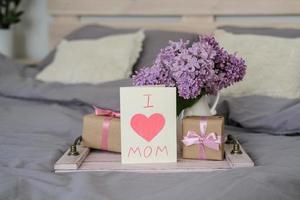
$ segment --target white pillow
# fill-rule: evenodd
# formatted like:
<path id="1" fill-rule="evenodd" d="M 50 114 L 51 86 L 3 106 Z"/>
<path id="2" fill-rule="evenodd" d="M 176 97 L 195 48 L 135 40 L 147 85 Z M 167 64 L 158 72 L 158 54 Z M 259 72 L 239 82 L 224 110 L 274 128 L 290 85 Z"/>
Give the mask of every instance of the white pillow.
<path id="1" fill-rule="evenodd" d="M 58 46 L 54 61 L 41 72 L 37 75 L 36 79 L 47 82 L 76 83 L 89 83 L 93 84 L 125 78 L 128 78 L 136 61 L 137 60 L 142 49 L 142 44 L 145 37 L 143 30 L 135 33 L 109 36 L 94 40 L 83 40 L 69 41 L 63 40 Z"/>
<path id="2" fill-rule="evenodd" d="M 245 59 L 247 66 L 246 75 L 243 81 L 240 82 L 223 90 L 221 94 L 228 96 L 235 96 L 258 95 L 287 98 L 300 98 L 300 38 L 292 39 L 267 36 L 253 35 L 236 35 L 220 30 L 216 30 L 215 35 L 221 46 L 222 46 L 231 53 L 237 52 L 237 55 Z"/>

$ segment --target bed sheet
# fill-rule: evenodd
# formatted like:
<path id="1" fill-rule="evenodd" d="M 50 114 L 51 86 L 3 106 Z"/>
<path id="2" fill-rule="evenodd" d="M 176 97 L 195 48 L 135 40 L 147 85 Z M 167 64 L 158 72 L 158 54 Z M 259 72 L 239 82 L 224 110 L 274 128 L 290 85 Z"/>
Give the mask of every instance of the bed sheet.
<path id="1" fill-rule="evenodd" d="M 234 135 L 239 138 L 243 146 L 250 155 L 256 164 L 254 168 L 234 169 L 228 171 L 203 173 L 150 174 L 106 172 L 96 172 L 55 174 L 53 166 L 57 159 L 64 153 L 75 137 L 81 133 L 81 117 L 92 110 L 89 106 L 72 102 L 50 102 L 8 98 L 1 96 L 0 102 L 0 199 L 92 199 L 137 199 L 141 200 L 156 199 L 207 199 L 211 200 L 218 199 L 226 200 L 245 199 L 300 199 L 300 136 L 275 136 L 262 133 L 258 134 L 234 127 L 226 127 L 226 132 Z"/>

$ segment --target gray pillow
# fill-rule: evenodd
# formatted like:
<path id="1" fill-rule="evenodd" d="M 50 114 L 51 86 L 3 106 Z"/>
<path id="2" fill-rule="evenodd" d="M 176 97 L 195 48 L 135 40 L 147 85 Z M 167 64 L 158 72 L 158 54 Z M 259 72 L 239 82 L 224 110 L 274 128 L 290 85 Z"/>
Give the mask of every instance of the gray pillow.
<path id="1" fill-rule="evenodd" d="M 133 71 L 145 66 L 150 66 L 158 53 L 159 53 L 160 49 L 167 45 L 169 40 L 177 40 L 181 39 L 193 41 L 198 38 L 198 34 L 189 33 L 181 32 L 161 31 L 157 30 L 145 30 L 146 37 L 143 46 L 143 50 L 137 62 L 134 67 Z M 86 25 L 74 31 L 65 37 L 65 39 L 70 40 L 91 39 L 95 39 L 103 37 L 110 35 L 121 34 L 135 32 L 139 29 L 118 29 L 105 26 L 97 25 Z M 55 49 L 50 52 L 48 56 L 39 63 L 37 67 L 40 70 L 47 66 L 53 61 L 55 54 Z"/>
<path id="2" fill-rule="evenodd" d="M 218 29 L 221 29 L 231 33 L 238 34 L 248 34 L 263 35 L 280 37 L 289 38 L 295 38 L 300 37 L 300 29 L 294 29 L 282 28 L 282 29 L 262 27 L 263 28 L 253 27 L 247 27 L 229 26 L 220 26 L 222 27 L 218 27 Z"/>
<path id="3" fill-rule="evenodd" d="M 144 47 L 142 53 L 137 62 L 133 70 L 137 70 L 141 68 L 146 66 L 148 67 L 153 64 L 153 62 L 160 50 L 166 46 L 170 40 L 173 41 L 178 41 L 181 39 L 185 40 L 189 40 L 192 42 L 197 40 L 199 36 L 198 34 L 197 34 L 182 32 L 160 31 L 158 30 L 147 30 L 145 31 L 146 37 L 144 43 Z"/>
<path id="4" fill-rule="evenodd" d="M 247 96 L 243 97 L 227 98 L 223 97 L 217 108 L 219 115 L 225 116 L 226 124 L 231 125 L 238 126 L 257 132 L 261 132 L 279 135 L 300 133 L 300 99 L 285 99 L 275 98 L 263 96 Z"/>

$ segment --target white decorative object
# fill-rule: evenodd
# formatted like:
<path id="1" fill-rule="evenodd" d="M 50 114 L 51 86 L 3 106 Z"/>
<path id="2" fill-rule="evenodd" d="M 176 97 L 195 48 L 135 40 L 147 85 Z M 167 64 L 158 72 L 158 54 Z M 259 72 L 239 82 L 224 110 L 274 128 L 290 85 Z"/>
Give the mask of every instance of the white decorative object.
<path id="1" fill-rule="evenodd" d="M 232 53 L 237 52 L 239 56 L 245 59 L 247 67 L 246 74 L 243 81 L 237 83 L 221 91 L 221 94 L 225 96 L 239 96 L 258 95 L 283 98 L 300 98 L 300 69 L 299 65 L 300 61 L 300 38 L 284 38 L 268 36 L 254 35 L 243 34 L 241 35 L 237 35 L 218 30 L 214 34 L 222 47 L 223 47 Z"/>
<path id="2" fill-rule="evenodd" d="M 121 141 L 122 163 L 130 164 L 145 163 L 168 163 L 177 161 L 177 157 L 176 120 L 176 87 L 147 87 L 121 87 L 120 90 L 121 136 Z"/>
<path id="3" fill-rule="evenodd" d="M 13 55 L 13 33 L 12 29 L 0 29 L 0 52 L 8 57 L 12 57 Z"/>
<path id="4" fill-rule="evenodd" d="M 142 44 L 145 37 L 143 30 L 138 32 L 129 34 L 115 35 L 104 37 L 99 39 L 91 40 L 62 41 L 59 45 L 53 63 L 48 66 L 40 73 L 35 77 L 39 80 L 47 82 L 76 83 L 86 83 L 95 84 L 119 79 L 128 78 L 132 71 L 132 67 L 138 58 L 142 48 Z"/>
<path id="5" fill-rule="evenodd" d="M 216 114 L 216 107 L 219 100 L 219 93 L 218 93 L 213 104 L 211 108 L 209 107 L 208 102 L 208 96 L 205 95 L 200 98 L 197 102 L 190 107 L 185 109 L 184 110 L 183 116 L 211 116 Z"/>

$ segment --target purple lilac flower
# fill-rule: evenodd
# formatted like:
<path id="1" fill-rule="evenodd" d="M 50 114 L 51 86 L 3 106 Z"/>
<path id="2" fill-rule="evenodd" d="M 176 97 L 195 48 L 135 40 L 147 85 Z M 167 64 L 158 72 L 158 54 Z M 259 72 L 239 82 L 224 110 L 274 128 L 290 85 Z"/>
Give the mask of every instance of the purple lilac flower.
<path id="1" fill-rule="evenodd" d="M 246 72 L 246 68 L 245 61 L 234 54 L 229 54 L 227 51 L 220 47 L 214 37 L 206 36 L 200 37 L 198 41 L 193 43 L 190 46 L 190 42 L 181 40 L 177 42 L 170 41 L 168 46 L 167 46 L 160 51 L 151 67 L 140 69 L 133 77 L 133 81 L 134 85 L 158 85 L 162 84 L 166 86 L 173 86 L 177 87 L 178 95 L 186 99 L 193 99 L 198 97 L 202 94 L 215 94 L 220 90 L 242 80 Z"/>

